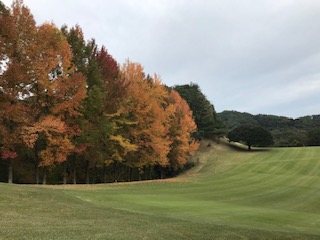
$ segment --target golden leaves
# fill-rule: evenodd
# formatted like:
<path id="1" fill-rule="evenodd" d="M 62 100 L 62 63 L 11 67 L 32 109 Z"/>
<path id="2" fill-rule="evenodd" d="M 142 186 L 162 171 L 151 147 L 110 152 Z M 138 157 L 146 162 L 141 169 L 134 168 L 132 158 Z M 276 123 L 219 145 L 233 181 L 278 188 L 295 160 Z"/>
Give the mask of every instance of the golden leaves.
<path id="1" fill-rule="evenodd" d="M 40 137 L 40 135 L 44 136 L 46 141 L 46 148 L 39 152 L 39 156 L 42 160 L 41 165 L 44 166 L 48 166 L 56 162 L 62 162 L 66 160 L 68 154 L 72 151 L 74 147 L 73 145 L 66 135 L 67 125 L 58 118 L 50 115 L 43 118 L 32 126 L 28 127 L 24 127 L 22 133 L 22 137 L 26 145 L 30 148 L 34 148 L 36 142 Z"/>
<path id="2" fill-rule="evenodd" d="M 56 100 L 58 100 L 52 107 L 52 113 L 59 115 L 63 118 L 67 115 L 72 116 L 72 117 L 81 115 L 80 111 L 82 107 L 82 103 L 86 96 L 86 80 L 84 76 L 80 73 L 76 73 L 68 77 L 64 77 L 63 79 L 57 79 L 57 87 L 55 93 Z"/>
<path id="3" fill-rule="evenodd" d="M 0 104 L 0 123 L 7 149 L 22 142 L 30 148 L 34 148 L 38 141 L 43 145 L 39 154 L 41 164 L 46 166 L 56 162 L 66 161 L 67 156 L 74 148 L 70 139 L 76 135 L 80 135 L 80 129 L 74 118 L 79 115 L 86 93 L 86 79 L 81 73 L 74 73 L 74 68 L 71 67 L 72 54 L 70 46 L 65 36 L 53 23 L 46 23 L 37 27 L 29 9 L 23 5 L 23 1 L 18 1 L 13 2 L 11 14 L 1 16 L 0 21 L 2 27 L 0 31 L 1 51 L 0 59 L 9 58 L 7 70 L 0 77 L 0 83 L 2 94 Z M 5 156 L 14 156 L 7 151 Z"/>
<path id="4" fill-rule="evenodd" d="M 143 67 L 139 64 L 133 63 L 127 61 L 121 69 L 121 74 L 128 86 L 128 96 L 126 108 L 131 120 L 138 124 L 129 129 L 130 138 L 140 148 L 135 152 L 136 160 L 129 160 L 136 166 L 150 165 L 158 164 L 162 166 L 168 166 L 169 162 L 176 161 L 180 167 L 186 163 L 188 157 L 195 152 L 197 145 L 191 138 L 191 134 L 196 130 L 196 126 L 192 118 L 192 112 L 185 100 L 183 100 L 177 92 L 167 90 L 157 75 L 146 77 L 143 71 Z"/>
<path id="5" fill-rule="evenodd" d="M 52 136 L 48 138 L 48 143 L 46 149 L 39 152 L 39 155 L 42 160 L 40 164 L 40 166 L 49 166 L 56 162 L 60 163 L 65 161 L 68 155 L 73 149 L 74 147 L 70 141 L 66 136 Z"/>
<path id="6" fill-rule="evenodd" d="M 172 168 L 176 169 L 180 168 L 186 163 L 188 158 L 193 155 L 198 148 L 200 144 L 191 138 L 191 134 L 196 131 L 196 125 L 192 117 L 192 112 L 189 107 L 186 101 L 182 99 L 178 92 L 172 90 L 170 91 L 169 100 L 170 104 L 174 107 L 174 113 L 171 117 L 170 124 L 171 125 L 170 132 L 170 138 L 172 142 L 172 147 L 168 155 L 170 159 L 170 161 Z"/>
<path id="7" fill-rule="evenodd" d="M 120 135 L 115 135 L 117 136 L 111 135 L 110 138 L 110 140 L 117 142 L 125 151 L 126 153 L 129 152 L 133 151 L 137 151 L 138 147 L 136 144 L 132 144 L 129 139 L 127 139 Z"/>

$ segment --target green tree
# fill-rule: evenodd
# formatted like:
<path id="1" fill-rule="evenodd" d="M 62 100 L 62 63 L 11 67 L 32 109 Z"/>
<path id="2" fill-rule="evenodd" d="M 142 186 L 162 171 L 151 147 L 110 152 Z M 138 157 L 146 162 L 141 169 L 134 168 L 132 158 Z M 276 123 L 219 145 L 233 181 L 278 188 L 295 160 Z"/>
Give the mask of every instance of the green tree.
<path id="1" fill-rule="evenodd" d="M 173 88 L 179 93 L 182 98 L 186 100 L 190 107 L 193 113 L 193 117 L 198 129 L 196 136 L 198 138 L 204 137 L 209 138 L 213 138 L 221 135 L 221 129 L 223 128 L 221 122 L 217 119 L 216 112 L 213 105 L 208 101 L 205 95 L 201 92 L 200 87 L 196 84 L 191 83 L 190 85 L 178 85 Z"/>
<path id="2" fill-rule="evenodd" d="M 105 115 L 106 88 L 104 86 L 102 76 L 99 69 L 99 65 L 96 56 L 97 56 L 98 48 L 94 40 L 88 42 L 86 48 L 87 54 L 85 58 L 86 64 L 85 72 L 87 80 L 87 96 L 84 103 L 84 117 L 82 125 L 82 129 L 83 133 L 79 141 L 86 145 L 86 148 L 82 155 L 84 159 L 86 167 L 86 183 L 90 183 L 90 174 L 92 169 L 96 168 L 96 163 L 103 161 L 107 144 L 107 136 L 111 133 L 112 128 L 108 118 Z"/>
<path id="3" fill-rule="evenodd" d="M 258 126 L 245 125 L 238 127 L 231 131 L 228 135 L 229 141 L 236 142 L 240 142 L 245 144 L 248 146 L 248 150 L 252 150 L 251 149 L 252 146 L 263 147 L 269 146 L 273 144 L 273 139 L 271 134 L 266 130 Z"/>
<path id="4" fill-rule="evenodd" d="M 320 127 L 316 127 L 318 128 L 314 128 L 311 130 L 309 130 L 307 134 L 308 138 L 308 145 L 313 146 L 319 146 L 320 144 Z"/>
<path id="5" fill-rule="evenodd" d="M 85 105 L 83 102 L 81 110 L 82 114 L 81 116 L 76 116 L 72 119 L 73 125 L 74 133 L 71 139 L 75 147 L 73 152 L 74 153 L 70 155 L 68 160 L 69 164 L 65 163 L 63 171 L 64 173 L 64 184 L 67 180 L 67 165 L 71 167 L 72 175 L 73 183 L 76 184 L 77 180 L 77 165 L 79 164 L 76 157 L 82 156 L 88 146 L 88 139 L 83 136 L 85 136 L 85 132 L 88 128 L 87 124 L 88 122 L 88 116 L 93 116 L 89 114 L 85 114 L 87 109 L 83 107 L 84 106 L 88 106 L 88 101 L 92 101 L 91 96 L 96 94 L 92 94 L 92 84 L 88 83 L 90 81 L 97 81 L 91 79 L 99 79 L 98 73 L 98 69 L 94 61 L 94 55 L 96 50 L 96 46 L 91 42 L 85 43 L 84 36 L 81 27 L 77 25 L 70 29 L 65 25 L 60 29 L 66 38 L 71 48 L 72 54 L 72 60 L 71 62 L 75 72 L 81 73 L 85 76 L 86 80 L 86 85 L 88 89 L 88 93 L 85 99 Z"/>

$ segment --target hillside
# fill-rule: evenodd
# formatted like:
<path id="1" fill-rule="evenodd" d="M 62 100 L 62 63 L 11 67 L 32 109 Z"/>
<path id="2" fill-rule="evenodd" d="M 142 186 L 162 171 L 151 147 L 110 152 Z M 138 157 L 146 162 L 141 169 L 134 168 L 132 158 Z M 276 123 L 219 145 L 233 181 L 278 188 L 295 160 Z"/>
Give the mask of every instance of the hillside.
<path id="1" fill-rule="evenodd" d="M 295 119 L 290 118 L 282 116 L 268 115 L 258 114 L 260 115 L 253 115 L 248 113 L 244 113 L 235 111 L 224 111 L 217 114 L 218 119 L 224 123 L 228 131 L 230 131 L 236 127 L 243 125 L 250 125 L 259 126 L 264 128 L 270 132 L 273 136 L 275 142 L 274 146 L 284 147 L 297 146 L 305 146 L 307 145 L 316 146 L 320 145 L 320 139 L 317 137 L 320 132 L 320 115 L 305 116 Z"/>
<path id="2" fill-rule="evenodd" d="M 319 147 L 269 149 L 255 149 L 251 152 L 244 151 L 236 145 L 229 146 L 222 143 L 217 145 L 204 141 L 195 159 L 200 164 L 185 175 L 170 180 L 115 184 L 51 186 L 19 185 L 0 184 L 0 230 L 2 239 L 172 239 L 320 239 L 320 234 L 320 176 Z"/>

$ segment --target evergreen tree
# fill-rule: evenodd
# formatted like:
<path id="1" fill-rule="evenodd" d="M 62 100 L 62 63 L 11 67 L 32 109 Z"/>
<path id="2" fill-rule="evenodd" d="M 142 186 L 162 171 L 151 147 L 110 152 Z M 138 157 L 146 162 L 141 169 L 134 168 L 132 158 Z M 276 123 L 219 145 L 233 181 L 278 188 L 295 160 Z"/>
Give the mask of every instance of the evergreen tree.
<path id="1" fill-rule="evenodd" d="M 196 137 L 199 138 L 203 137 L 208 138 L 212 138 L 219 137 L 224 134 L 223 127 L 221 122 L 217 120 L 215 111 L 214 107 L 207 99 L 205 95 L 201 92 L 200 87 L 196 84 L 191 83 L 190 85 L 185 85 L 175 86 L 174 89 L 180 94 L 182 98 L 186 100 L 190 107 L 193 113 L 193 117 L 198 129 L 197 132 Z"/>

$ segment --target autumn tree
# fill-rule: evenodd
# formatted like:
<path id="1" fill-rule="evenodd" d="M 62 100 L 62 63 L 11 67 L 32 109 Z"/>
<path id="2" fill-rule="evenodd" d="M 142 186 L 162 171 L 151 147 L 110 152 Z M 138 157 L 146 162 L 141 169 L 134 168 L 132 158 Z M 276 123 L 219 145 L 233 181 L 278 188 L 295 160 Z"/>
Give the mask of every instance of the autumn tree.
<path id="1" fill-rule="evenodd" d="M 90 181 L 89 177 L 90 169 L 95 169 L 99 164 L 104 166 L 106 162 L 109 162 L 110 148 L 110 136 L 113 131 L 113 125 L 107 115 L 116 112 L 124 94 L 124 90 L 118 80 L 118 64 L 107 51 L 103 46 L 100 51 L 94 40 L 85 43 L 80 25 L 69 29 L 65 26 L 61 30 L 67 38 L 73 53 L 72 63 L 77 72 L 81 72 L 86 78 L 87 96 L 84 102 L 83 116 L 80 120 L 82 133 L 80 137 L 75 138 L 73 142 L 77 145 L 76 149 L 76 153 L 85 159 L 86 173 L 86 182 L 89 183 Z M 75 156 L 74 154 L 73 180 L 76 184 L 76 175 Z"/>
<path id="2" fill-rule="evenodd" d="M 38 173 L 37 169 L 39 164 L 44 168 L 50 166 L 55 162 L 61 162 L 65 161 L 68 154 L 73 148 L 69 135 L 70 129 L 67 123 L 68 116 L 73 116 L 78 115 L 82 100 L 85 96 L 85 80 L 81 74 L 75 73 L 72 67 L 70 69 L 70 60 L 72 56 L 69 45 L 62 33 L 52 24 L 47 23 L 37 27 L 33 18 L 28 8 L 24 6 L 22 1 L 15 1 L 12 6 L 11 12 L 5 20 L 8 29 L 3 29 L 5 38 L 5 52 L 1 54 L 7 60 L 7 69 L 2 75 L 3 94 L 7 96 L 8 102 L 12 106 L 9 110 L 13 113 L 18 109 L 26 109 L 22 106 L 28 106 L 28 125 L 21 126 L 19 130 L 26 145 L 34 150 L 35 165 L 36 173 L 36 181 L 38 184 Z M 11 122 L 16 121 L 14 117 L 10 116 Z M 18 114 L 24 121 L 23 115 Z M 11 153 L 6 156 L 13 156 Z M 6 102 L 2 100 L 2 105 Z M 44 174 L 44 183 L 45 179 L 46 174 Z M 13 105 L 16 109 L 13 111 Z"/>
<path id="3" fill-rule="evenodd" d="M 30 89 L 30 73 L 32 70 L 32 64 L 29 57 L 31 53 L 32 41 L 35 37 L 36 31 L 35 23 L 32 16 L 27 8 L 23 6 L 19 0 L 13 3 L 11 12 L 2 5 L 0 15 L 0 104 L 0 133 L 2 136 L 1 150 L 2 154 L 1 158 L 9 160 L 8 183 L 13 181 L 12 163 L 18 156 L 17 147 L 22 143 L 20 133 L 22 128 L 28 123 L 30 110 L 26 104 L 25 98 L 30 96 L 29 87 Z"/>
<path id="4" fill-rule="evenodd" d="M 165 111 L 168 105 L 166 99 L 168 94 L 165 88 L 161 83 L 159 78 L 155 75 L 153 78 L 147 79 L 144 73 L 141 65 L 127 61 L 122 68 L 122 76 L 126 79 L 128 86 L 128 97 L 126 105 L 127 107 L 126 112 L 128 113 L 128 117 L 132 122 L 136 122 L 135 126 L 128 129 L 130 133 L 130 138 L 134 144 L 138 145 L 138 151 L 132 152 L 126 163 L 131 168 L 136 168 L 141 172 L 144 166 L 152 167 L 156 165 L 165 166 L 169 165 L 167 155 L 170 149 L 170 140 L 168 136 L 169 127 L 168 122 L 169 114 Z"/>
<path id="5" fill-rule="evenodd" d="M 133 144 L 128 137 L 129 136 L 126 130 L 127 126 L 132 126 L 133 122 L 127 118 L 126 105 L 126 100 L 129 94 L 126 79 L 121 77 L 120 70 L 118 64 L 112 56 L 108 52 L 104 45 L 97 53 L 96 57 L 98 64 L 104 92 L 104 117 L 106 117 L 110 127 L 109 132 L 104 142 L 104 160 L 101 162 L 104 169 L 104 180 L 105 182 L 106 167 L 113 164 L 114 174 L 114 180 L 117 180 L 117 171 L 119 167 L 119 163 L 123 162 L 129 152 L 136 151 L 137 145 Z"/>
<path id="6" fill-rule="evenodd" d="M 173 108 L 172 116 L 171 114 L 170 119 L 170 129 L 169 134 L 171 141 L 170 150 L 168 156 L 170 163 L 170 167 L 174 170 L 181 169 L 187 162 L 188 158 L 194 155 L 195 151 L 198 149 L 199 145 L 191 136 L 197 129 L 197 127 L 192 117 L 192 112 L 189 106 L 185 100 L 181 98 L 181 97 L 177 91 L 171 89 L 169 97 L 169 102 Z"/>
<path id="7" fill-rule="evenodd" d="M 34 123 L 32 127 L 28 129 L 42 134 L 38 134 L 38 140 L 47 142 L 45 149 L 41 150 L 39 156 L 41 160 L 40 165 L 44 167 L 50 166 L 55 162 L 60 163 L 66 161 L 68 154 L 75 148 L 71 141 L 72 137 L 79 134 L 74 118 L 81 115 L 80 110 L 82 106 L 82 101 L 86 95 L 85 77 L 80 73 L 76 73 L 74 68 L 70 67 L 72 54 L 68 43 L 61 31 L 51 24 L 44 24 L 38 28 L 36 46 L 35 52 L 38 54 L 34 60 L 35 71 L 32 92 L 33 93 L 29 100 L 35 110 L 34 115 Z M 65 128 L 60 128 L 58 132 L 51 136 L 48 135 L 46 129 L 42 124 L 47 123 L 48 119 L 55 121 L 58 125 L 61 121 L 65 126 Z M 33 144 L 36 152 L 35 158 L 38 158 L 37 141 Z M 46 128 L 50 129 L 51 122 Z M 43 139 L 39 138 L 41 135 Z"/>
<path id="8" fill-rule="evenodd" d="M 37 68 L 35 72 L 36 74 L 33 90 L 33 95 L 31 99 L 31 104 L 35 106 L 36 111 L 34 115 L 35 125 L 33 126 L 37 132 L 41 132 L 35 127 L 39 124 L 48 116 L 52 116 L 51 119 L 58 122 L 61 121 L 66 125 L 65 131 L 55 134 L 56 140 L 62 137 L 64 141 L 61 141 L 63 148 L 67 150 L 63 155 L 56 159 L 57 162 L 64 162 L 68 154 L 74 147 L 70 139 L 74 136 L 78 134 L 75 126 L 74 117 L 80 115 L 81 104 L 86 94 L 85 83 L 85 79 L 81 73 L 75 73 L 73 68 L 70 69 L 71 51 L 67 41 L 60 31 L 53 25 L 46 24 L 38 28 L 38 38 L 41 42 L 37 44 L 38 62 L 33 63 Z M 47 148 L 57 148 L 49 143 L 46 148 L 46 150 L 42 150 L 41 158 L 42 160 L 41 165 L 45 167 L 52 165 L 52 159 L 49 158 L 50 154 L 43 154 L 53 152 Z M 45 134 L 46 141 L 55 141 Z M 45 56 L 46 62 L 40 57 Z M 46 64 L 43 66 L 44 61 Z"/>
<path id="9" fill-rule="evenodd" d="M 89 173 L 93 171 L 94 174 L 98 168 L 104 168 L 104 182 L 106 178 L 106 166 L 122 161 L 124 156 L 129 152 L 134 150 L 135 146 L 128 141 L 122 134 L 122 126 L 127 122 L 120 113 L 123 111 L 123 103 L 127 93 L 124 80 L 119 77 L 119 69 L 118 64 L 112 56 L 110 55 L 105 47 L 99 49 L 93 40 L 88 42 L 85 46 L 84 41 L 76 39 L 75 35 L 81 36 L 79 27 L 71 29 L 67 34 L 69 42 L 73 51 L 77 51 L 74 56 L 78 56 L 78 61 L 73 61 L 77 69 L 85 74 L 87 79 L 87 85 L 88 93 L 84 103 L 84 115 L 82 123 L 83 132 L 79 143 L 86 144 L 86 148 L 82 155 L 85 160 L 86 176 L 86 183 L 90 182 Z M 92 181 L 93 183 L 95 176 L 93 176 Z"/>

